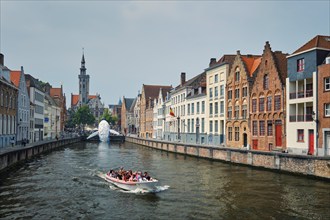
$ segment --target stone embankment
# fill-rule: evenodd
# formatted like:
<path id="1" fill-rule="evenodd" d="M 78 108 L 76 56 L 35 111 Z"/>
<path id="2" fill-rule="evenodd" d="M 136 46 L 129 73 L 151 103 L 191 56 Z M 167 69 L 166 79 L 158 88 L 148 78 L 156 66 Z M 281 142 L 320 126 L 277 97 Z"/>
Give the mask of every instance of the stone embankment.
<path id="1" fill-rule="evenodd" d="M 47 141 L 37 142 L 24 147 L 18 146 L 14 146 L 16 147 L 2 149 L 0 152 L 0 171 L 4 170 L 4 169 L 9 167 L 20 161 L 23 161 L 31 158 L 42 153 L 45 153 L 58 148 L 81 141 L 81 137 L 76 137 L 74 138 L 67 138 L 58 140 Z"/>
<path id="2" fill-rule="evenodd" d="M 223 147 L 211 146 L 206 146 L 187 144 L 176 142 L 167 142 L 158 140 L 144 139 L 133 137 L 126 137 L 126 141 L 129 142 L 165 151 L 186 155 L 222 161 L 269 169 L 317 177 L 330 180 L 330 156 L 325 157 L 321 157 L 305 155 L 298 155 L 276 152 L 267 152 Z"/>

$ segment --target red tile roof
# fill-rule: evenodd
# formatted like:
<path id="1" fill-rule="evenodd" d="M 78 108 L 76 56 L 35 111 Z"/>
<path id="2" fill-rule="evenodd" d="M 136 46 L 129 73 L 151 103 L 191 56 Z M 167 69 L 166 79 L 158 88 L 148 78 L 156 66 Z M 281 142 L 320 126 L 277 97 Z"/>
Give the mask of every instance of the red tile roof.
<path id="1" fill-rule="evenodd" d="M 256 70 L 259 66 L 261 61 L 261 56 L 257 55 L 242 55 L 241 57 L 243 61 L 245 64 L 246 70 L 250 77 L 251 77 Z"/>
<path id="2" fill-rule="evenodd" d="M 292 53 L 292 55 L 298 53 L 314 48 L 320 48 L 329 49 L 330 51 L 330 36 L 326 36 L 318 35 L 316 36 L 301 47 L 299 49 Z"/>
<path id="3" fill-rule="evenodd" d="M 71 106 L 76 106 L 78 103 L 79 99 L 79 95 L 73 94 L 71 94 Z M 96 95 L 89 95 L 88 97 L 89 99 L 93 99 L 99 97 Z"/>
<path id="4" fill-rule="evenodd" d="M 15 86 L 18 87 L 19 87 L 19 83 L 21 74 L 21 71 L 10 71 L 10 79 Z"/>
<path id="5" fill-rule="evenodd" d="M 61 97 L 62 95 L 62 88 L 50 88 L 50 96 L 53 97 L 58 96 L 56 97 Z"/>
<path id="6" fill-rule="evenodd" d="M 148 100 L 149 98 L 150 97 L 153 101 L 153 99 L 158 98 L 160 88 L 162 88 L 164 94 L 165 93 L 168 91 L 173 87 L 171 86 L 154 85 L 143 85 L 144 89 L 145 99 Z"/>

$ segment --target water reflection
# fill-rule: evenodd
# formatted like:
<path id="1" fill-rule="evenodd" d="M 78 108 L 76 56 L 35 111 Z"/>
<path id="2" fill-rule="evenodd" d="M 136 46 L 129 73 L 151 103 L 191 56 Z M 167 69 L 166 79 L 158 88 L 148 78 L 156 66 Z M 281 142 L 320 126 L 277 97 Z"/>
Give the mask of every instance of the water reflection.
<path id="1" fill-rule="evenodd" d="M 235 165 L 179 155 L 127 143 L 121 145 L 101 143 L 80 143 L 36 158 L 0 177 L 0 219 L 26 218 L 43 219 L 55 218 L 60 219 L 88 218 L 93 219 L 237 219 L 289 219 L 293 218 L 304 219 L 330 219 L 329 207 L 330 201 L 330 183 L 311 179 Z M 122 165 L 127 169 L 146 171 L 159 180 L 161 186 L 170 186 L 167 190 L 156 193 L 129 193 L 119 190 L 103 180 L 97 174 Z"/>

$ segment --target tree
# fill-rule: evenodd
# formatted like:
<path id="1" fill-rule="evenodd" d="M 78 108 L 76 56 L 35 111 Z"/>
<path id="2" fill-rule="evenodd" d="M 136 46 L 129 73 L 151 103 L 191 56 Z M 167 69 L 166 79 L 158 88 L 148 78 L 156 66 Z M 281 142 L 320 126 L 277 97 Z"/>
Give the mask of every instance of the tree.
<path id="1" fill-rule="evenodd" d="M 113 116 L 110 112 L 109 109 L 105 109 L 102 116 L 100 117 L 99 121 L 103 120 L 103 119 L 107 121 L 110 124 L 115 125 L 118 120 L 118 117 L 117 116 Z"/>
<path id="2" fill-rule="evenodd" d="M 77 110 L 77 111 L 74 116 L 74 120 L 73 118 L 74 123 L 78 125 L 82 125 L 84 131 L 84 129 L 86 124 L 89 125 L 93 125 L 95 122 L 95 118 L 91 112 L 88 106 L 86 105 L 82 106 Z"/>
<path id="3" fill-rule="evenodd" d="M 74 119 L 75 113 L 70 107 L 70 109 L 68 109 L 67 113 L 68 117 L 68 121 L 67 119 L 65 126 L 67 129 L 73 129 L 75 128 L 75 124 Z"/>

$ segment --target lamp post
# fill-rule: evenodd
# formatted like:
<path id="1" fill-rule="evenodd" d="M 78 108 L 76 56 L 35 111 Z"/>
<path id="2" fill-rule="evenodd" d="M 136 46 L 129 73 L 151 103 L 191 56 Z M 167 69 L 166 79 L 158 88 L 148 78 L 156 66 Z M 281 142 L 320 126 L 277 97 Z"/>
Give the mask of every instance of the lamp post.
<path id="1" fill-rule="evenodd" d="M 177 120 L 178 134 L 178 141 L 180 141 L 180 118 L 178 115 Z"/>
<path id="2" fill-rule="evenodd" d="M 196 121 L 196 141 L 197 145 L 199 142 L 199 129 L 200 125 L 199 122 L 199 118 L 197 116 Z"/>

